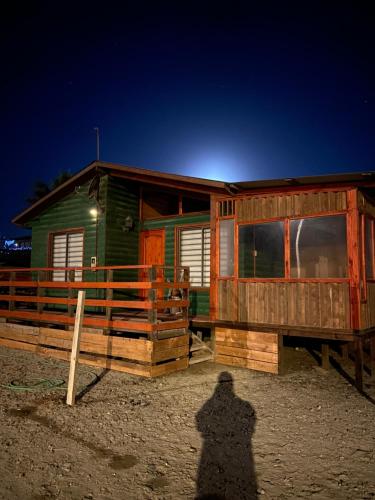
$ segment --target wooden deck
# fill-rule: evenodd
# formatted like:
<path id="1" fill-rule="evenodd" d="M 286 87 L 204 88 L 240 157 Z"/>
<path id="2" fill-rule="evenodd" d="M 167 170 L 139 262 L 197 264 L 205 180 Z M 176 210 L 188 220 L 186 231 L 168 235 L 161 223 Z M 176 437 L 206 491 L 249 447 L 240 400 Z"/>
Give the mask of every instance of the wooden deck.
<path id="1" fill-rule="evenodd" d="M 27 350 L 45 356 L 69 360 L 78 290 L 86 290 L 91 293 L 85 302 L 84 331 L 79 362 L 110 369 L 151 377 L 168 373 L 188 367 L 189 341 L 188 333 L 189 281 L 188 268 L 173 268 L 173 274 L 181 276 L 181 280 L 170 282 L 164 279 L 167 267 L 158 266 L 118 266 L 91 268 L 41 268 L 0 270 L 0 317 L 4 321 L 0 327 L 0 345 Z M 65 271 L 70 278 L 66 281 L 54 281 L 55 271 Z M 178 288 L 183 296 L 179 301 L 169 299 L 172 288 Z M 139 281 L 124 281 L 124 273 L 130 272 L 140 277 Z M 126 300 L 118 292 L 130 291 Z M 78 275 L 80 280 L 73 279 Z"/>

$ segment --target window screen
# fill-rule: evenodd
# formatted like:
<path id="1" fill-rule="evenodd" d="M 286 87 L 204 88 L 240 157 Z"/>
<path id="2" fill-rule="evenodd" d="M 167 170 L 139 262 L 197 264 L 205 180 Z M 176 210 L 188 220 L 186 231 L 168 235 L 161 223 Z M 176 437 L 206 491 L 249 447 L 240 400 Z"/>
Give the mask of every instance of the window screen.
<path id="1" fill-rule="evenodd" d="M 305 219 L 293 220 L 290 223 L 291 261 L 291 278 L 343 278 L 347 276 L 347 254 L 346 219 L 344 215 L 334 216 L 314 217 Z"/>
<path id="2" fill-rule="evenodd" d="M 243 225 L 239 227 L 239 278 L 261 278 L 284 277 L 285 273 L 284 260 L 284 223 L 281 221 L 274 222 L 248 225 Z"/>
<path id="3" fill-rule="evenodd" d="M 52 257 L 52 267 L 83 267 L 83 233 L 77 233 L 67 233 L 55 235 L 53 238 Z M 53 281 L 63 281 L 67 280 L 67 271 L 53 271 Z M 82 281 L 82 271 L 75 271 L 75 281 Z"/>
<path id="4" fill-rule="evenodd" d="M 180 266 L 189 266 L 190 270 L 190 282 L 192 286 L 201 287 L 209 287 L 210 283 L 210 228 L 200 228 L 182 229 L 180 232 Z"/>
<path id="5" fill-rule="evenodd" d="M 234 219 L 226 219 L 219 222 L 220 243 L 219 244 L 219 272 L 220 276 L 232 276 L 234 272 Z"/>

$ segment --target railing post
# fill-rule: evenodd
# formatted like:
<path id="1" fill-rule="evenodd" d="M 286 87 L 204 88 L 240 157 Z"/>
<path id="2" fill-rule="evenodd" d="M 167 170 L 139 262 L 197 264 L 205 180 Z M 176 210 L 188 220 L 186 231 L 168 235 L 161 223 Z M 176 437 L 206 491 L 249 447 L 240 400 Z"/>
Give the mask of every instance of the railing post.
<path id="1" fill-rule="evenodd" d="M 73 282 L 74 282 L 75 276 L 75 271 L 73 270 L 69 270 L 68 275 L 68 299 L 70 299 L 74 298 L 74 289 L 71 288 L 70 283 Z M 73 304 L 69 303 L 68 304 L 68 316 L 71 317 L 74 315 L 74 308 Z"/>
<path id="2" fill-rule="evenodd" d="M 151 288 L 148 292 L 148 302 L 149 300 L 152 304 L 152 308 L 148 310 L 148 322 L 153 325 L 157 323 L 157 310 L 155 306 L 155 303 L 157 299 L 157 291 L 155 288 Z M 152 283 L 152 282 L 156 281 L 157 273 L 156 274 L 156 269 L 153 265 L 148 271 L 148 281 Z M 154 338 L 155 336 L 155 332 L 152 332 L 151 336 Z"/>
<path id="3" fill-rule="evenodd" d="M 37 274 L 38 285 L 37 290 L 37 297 L 39 298 L 44 297 L 45 293 L 45 289 L 39 286 L 41 285 L 38 283 L 44 280 L 44 271 L 38 271 Z M 37 309 L 38 313 L 42 313 L 43 312 L 44 304 L 45 303 L 41 302 L 38 301 L 37 305 Z"/>
<path id="4" fill-rule="evenodd" d="M 112 317 L 112 308 L 113 307 L 106 305 L 106 319 L 108 322 L 111 321 Z M 113 289 L 111 288 L 107 288 L 106 291 L 106 301 L 113 300 Z M 113 282 L 113 270 L 107 270 L 107 275 L 106 279 L 107 283 Z M 108 335 L 110 330 L 110 329 L 108 328 L 105 330 Z"/>
<path id="5" fill-rule="evenodd" d="M 188 320 L 189 316 L 189 305 L 190 307 L 189 296 L 190 289 L 189 287 L 185 289 L 183 289 L 183 299 L 188 301 L 188 305 L 185 308 L 185 319 Z M 189 268 L 184 268 L 183 273 L 183 282 L 189 283 L 190 279 L 190 272 Z"/>
<path id="6" fill-rule="evenodd" d="M 12 286 L 10 286 L 9 289 L 9 295 L 14 296 L 16 293 L 16 287 Z M 15 309 L 15 302 L 16 301 L 12 300 L 10 301 L 9 302 L 9 310 L 12 311 Z M 15 282 L 16 278 L 16 274 L 15 272 L 11 272 L 10 275 L 10 282 Z"/>

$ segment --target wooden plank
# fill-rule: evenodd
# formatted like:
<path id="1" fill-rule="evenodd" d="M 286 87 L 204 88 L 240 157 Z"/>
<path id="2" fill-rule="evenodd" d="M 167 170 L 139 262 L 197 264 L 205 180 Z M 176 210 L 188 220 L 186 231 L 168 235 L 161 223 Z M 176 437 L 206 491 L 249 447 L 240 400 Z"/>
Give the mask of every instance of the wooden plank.
<path id="1" fill-rule="evenodd" d="M 84 305 L 86 292 L 81 290 L 78 293 L 78 299 L 75 320 L 72 343 L 72 348 L 70 358 L 70 364 L 67 394 L 66 402 L 69 406 L 73 406 L 75 404 L 76 388 L 76 371 L 78 359 L 79 358 L 80 342 L 81 333 L 84 314 Z"/>
<path id="2" fill-rule="evenodd" d="M 163 350 L 157 351 L 153 353 L 152 360 L 153 363 L 157 363 L 163 361 L 180 358 L 183 357 L 187 357 L 189 353 L 189 346 L 187 345 L 183 345 L 185 346 L 181 346 Z"/>
<path id="3" fill-rule="evenodd" d="M 278 372 L 278 364 L 252 360 L 250 359 L 229 356 L 219 355 L 219 354 L 215 356 L 215 362 L 221 364 L 240 367 L 247 368 L 255 370 L 260 371 L 277 374 Z"/>
<path id="4" fill-rule="evenodd" d="M 174 320 L 176 321 L 171 321 L 161 322 L 154 325 L 149 325 L 151 331 L 163 331 L 172 329 L 183 328 L 187 328 L 189 324 L 190 323 L 186 320 Z"/>
<path id="5" fill-rule="evenodd" d="M 233 342 L 241 342 L 245 341 L 262 343 L 267 344 L 273 344 L 277 343 L 277 339 L 278 337 L 277 333 L 260 332 L 241 330 L 232 328 L 216 327 L 215 330 L 216 340 L 226 342 L 228 341 Z"/>
<path id="6" fill-rule="evenodd" d="M 189 365 L 189 362 L 187 357 L 180 359 L 158 365 L 154 365 L 150 367 L 150 376 L 155 377 L 169 374 L 170 373 L 187 369 Z"/>
<path id="7" fill-rule="evenodd" d="M 185 334 L 186 335 L 160 340 L 158 340 L 152 343 L 155 352 L 162 351 L 166 349 L 183 346 L 185 345 L 189 345 L 189 335 Z"/>
<path id="8" fill-rule="evenodd" d="M 121 360 L 115 360 L 108 358 L 100 357 L 89 354 L 80 353 L 79 363 L 91 366 L 129 373 L 135 375 L 150 377 L 151 375 L 151 365 L 144 365 L 136 363 L 132 363 Z M 69 352 L 56 349 L 52 349 L 41 347 L 38 348 L 38 353 L 42 356 L 69 361 Z"/>
<path id="9" fill-rule="evenodd" d="M 38 344 L 38 335 L 25 333 L 15 330 L 7 330 L 1 327 L 0 332 L 0 338 L 13 340 L 34 344 Z"/>
<path id="10" fill-rule="evenodd" d="M 242 348 L 235 347 L 223 345 L 224 344 L 216 343 L 216 354 L 250 359 L 272 363 L 278 363 L 278 352 L 268 352 L 254 349 Z"/>
<path id="11" fill-rule="evenodd" d="M 11 348 L 25 350 L 31 352 L 37 352 L 38 350 L 38 345 L 33 344 L 26 342 L 21 342 L 19 341 L 2 338 L 0 338 L 0 345 Z"/>

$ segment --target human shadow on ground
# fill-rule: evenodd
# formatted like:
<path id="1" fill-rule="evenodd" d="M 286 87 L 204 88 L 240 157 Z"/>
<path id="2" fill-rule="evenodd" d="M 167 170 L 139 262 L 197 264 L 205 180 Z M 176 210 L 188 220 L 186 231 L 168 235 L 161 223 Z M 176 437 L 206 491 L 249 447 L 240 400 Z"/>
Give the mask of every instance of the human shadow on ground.
<path id="1" fill-rule="evenodd" d="M 251 440 L 255 429 L 256 417 L 254 409 L 249 402 L 243 400 L 236 395 L 233 388 L 233 376 L 228 372 L 223 372 L 219 375 L 217 385 L 212 396 L 202 407 L 196 415 L 197 430 L 202 434 L 203 446 L 197 477 L 197 491 L 196 500 L 235 500 L 239 499 L 250 500 L 257 499 L 257 485 Z"/>

